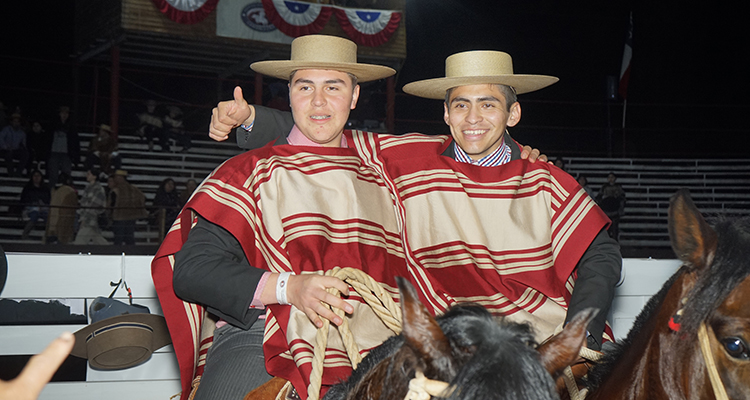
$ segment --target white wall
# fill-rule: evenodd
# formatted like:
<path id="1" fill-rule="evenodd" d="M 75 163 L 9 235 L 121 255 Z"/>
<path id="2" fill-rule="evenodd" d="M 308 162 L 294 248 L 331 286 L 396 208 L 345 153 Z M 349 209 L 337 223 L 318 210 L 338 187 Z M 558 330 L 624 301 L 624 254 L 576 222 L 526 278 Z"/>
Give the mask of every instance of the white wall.
<path id="1" fill-rule="evenodd" d="M 110 282 L 117 282 L 122 276 L 133 290 L 134 302 L 148 306 L 153 314 L 162 314 L 151 278 L 150 267 L 151 256 L 109 256 L 8 253 L 9 272 L 6 286 L 2 294 L 3 298 L 32 299 L 87 299 L 89 305 L 96 296 L 108 296 L 111 291 Z M 108 400 L 157 399 L 167 399 L 180 391 L 178 366 L 171 345 L 157 351 L 149 361 L 139 366 L 119 371 L 99 371 L 89 368 L 87 372 L 87 382 L 55 383 L 48 385 L 40 399 L 89 399 L 104 398 Z M 635 318 L 648 300 L 680 266 L 679 260 L 625 259 L 623 263 L 623 273 L 609 317 L 617 340 L 626 336 Z M 74 332 L 84 325 L 49 325 L 45 326 L 0 326 L 0 354 L 36 354 L 64 330 Z M 115 297 L 127 302 L 126 292 L 121 288 Z"/>

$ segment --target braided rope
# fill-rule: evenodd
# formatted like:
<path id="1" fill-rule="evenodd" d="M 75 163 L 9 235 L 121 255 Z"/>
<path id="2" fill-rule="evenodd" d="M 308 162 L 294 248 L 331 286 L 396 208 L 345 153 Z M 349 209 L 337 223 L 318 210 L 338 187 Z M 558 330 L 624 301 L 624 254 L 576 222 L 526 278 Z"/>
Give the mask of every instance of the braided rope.
<path id="1" fill-rule="evenodd" d="M 579 390 L 577 383 L 570 366 L 566 366 L 563 372 L 563 380 L 570 396 L 570 400 L 582 400 L 586 398 L 587 393 L 587 389 Z M 598 362 L 604 354 L 585 347 L 581 347 L 579 354 L 580 357 L 592 362 Z"/>
<path id="2" fill-rule="evenodd" d="M 387 327 L 397 334 L 401 333 L 401 310 L 393 300 L 388 292 L 375 280 L 363 271 L 348 267 L 344 268 L 336 267 L 324 273 L 325 275 L 337 277 L 343 280 L 353 287 L 356 292 L 360 295 Z M 310 380 L 307 391 L 309 400 L 318 400 L 322 383 L 325 354 L 328 342 L 328 336 L 330 321 L 323 319 L 323 326 L 317 330 Z M 341 336 L 345 349 L 352 363 L 352 366 L 355 370 L 362 358 L 343 311 L 339 309 L 332 309 L 336 314 L 342 317 L 343 323 L 338 327 L 338 331 Z M 340 294 L 336 288 L 327 288 L 328 292 L 332 294 Z"/>

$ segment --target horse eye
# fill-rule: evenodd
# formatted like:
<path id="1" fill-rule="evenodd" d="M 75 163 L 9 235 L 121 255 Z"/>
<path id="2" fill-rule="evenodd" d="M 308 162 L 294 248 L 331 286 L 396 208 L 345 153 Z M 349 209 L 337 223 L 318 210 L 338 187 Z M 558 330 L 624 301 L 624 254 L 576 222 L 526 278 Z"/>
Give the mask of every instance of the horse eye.
<path id="1" fill-rule="evenodd" d="M 732 337 L 730 338 L 726 338 L 721 341 L 724 347 L 728 354 L 734 358 L 742 359 L 745 360 L 750 359 L 750 353 L 748 347 L 741 338 Z"/>

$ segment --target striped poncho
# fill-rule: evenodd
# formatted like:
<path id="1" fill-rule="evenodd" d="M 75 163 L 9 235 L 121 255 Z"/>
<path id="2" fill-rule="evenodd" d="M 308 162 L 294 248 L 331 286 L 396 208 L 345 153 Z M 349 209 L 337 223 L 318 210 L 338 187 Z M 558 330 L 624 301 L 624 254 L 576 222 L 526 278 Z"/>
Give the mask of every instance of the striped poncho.
<path id="1" fill-rule="evenodd" d="M 195 213 L 229 231 L 239 240 L 251 265 L 274 272 L 319 273 L 338 267 L 356 267 L 368 273 L 397 299 L 395 276 L 406 276 L 420 291 L 421 300 L 437 315 L 459 301 L 477 301 L 496 313 L 534 322 L 543 338 L 550 335 L 555 326 L 562 323 L 573 286 L 572 273 L 578 259 L 607 220 L 571 177 L 543 163 L 532 164 L 518 160 L 501 167 L 485 168 L 459 164 L 439 155 L 447 145 L 446 138 L 417 135 L 393 136 L 346 131 L 351 148 L 312 148 L 283 145 L 266 147 L 237 156 L 222 164 L 201 184 L 167 235 L 152 265 L 154 279 L 180 365 L 184 400 L 188 396 L 193 378 L 201 374 L 205 347 L 201 348 L 204 308 L 178 300 L 172 289 L 171 278 L 175 255 L 186 239 Z M 264 349 L 268 373 L 290 380 L 302 397 L 306 399 L 315 330 L 305 315 L 291 306 L 271 305 L 267 316 Z M 355 336 L 364 353 L 392 334 L 359 304 L 361 300 L 354 294 L 347 300 L 356 306 Z M 326 355 L 323 385 L 331 385 L 351 372 L 339 341 L 331 339 Z"/>

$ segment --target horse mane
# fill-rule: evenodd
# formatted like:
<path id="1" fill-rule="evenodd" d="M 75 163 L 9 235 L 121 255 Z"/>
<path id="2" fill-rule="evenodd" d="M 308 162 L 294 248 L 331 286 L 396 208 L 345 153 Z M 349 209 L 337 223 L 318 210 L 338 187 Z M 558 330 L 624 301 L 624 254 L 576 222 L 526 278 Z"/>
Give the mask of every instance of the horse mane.
<path id="1" fill-rule="evenodd" d="M 714 228 L 719 238 L 715 256 L 709 267 L 699 271 L 695 285 L 687 297 L 688 301 L 684 308 L 681 322 L 681 332 L 696 333 L 700 324 L 721 304 L 737 285 L 750 275 L 750 264 L 744 261 L 750 259 L 750 217 L 732 221 L 722 217 L 715 220 Z M 633 336 L 642 329 L 644 325 L 660 308 L 671 286 L 680 275 L 689 271 L 689 267 L 683 266 L 667 280 L 658 293 L 651 297 L 638 316 L 625 339 L 615 345 L 613 349 L 605 354 L 599 362 L 589 373 L 587 379 L 587 385 L 591 391 L 600 385 L 604 378 L 608 376 L 617 362 L 632 346 Z"/>
<path id="2" fill-rule="evenodd" d="M 629 350 L 632 345 L 634 335 L 642 329 L 646 322 L 651 318 L 654 313 L 657 313 L 667 294 L 672 285 L 679 275 L 685 272 L 685 267 L 683 266 L 668 279 L 657 293 L 650 298 L 642 310 L 636 318 L 630 330 L 625 338 L 619 342 L 615 342 L 611 350 L 604 352 L 603 356 L 589 372 L 585 380 L 588 388 L 592 390 L 598 387 L 604 379 L 609 375 L 619 359 Z"/>
<path id="3" fill-rule="evenodd" d="M 451 382 L 456 389 L 447 399 L 452 400 L 485 399 L 530 400 L 548 400 L 557 399 L 554 382 L 550 374 L 540 363 L 533 331 L 530 325 L 511 322 L 504 319 L 498 322 L 490 317 L 469 325 L 463 331 L 469 340 L 466 344 L 476 348 L 471 357 Z"/>
<path id="4" fill-rule="evenodd" d="M 436 319 L 451 345 L 452 356 L 460 368 L 456 377 L 437 377 L 426 374 L 429 378 L 449 381 L 455 389 L 447 399 L 451 400 L 486 399 L 529 400 L 549 400 L 558 399 L 552 377 L 540 363 L 532 328 L 528 325 L 495 319 L 484 307 L 473 304 L 458 304 Z M 342 400 L 366 378 L 370 378 L 374 375 L 386 378 L 383 382 L 387 382 L 379 398 L 403 398 L 409 380 L 414 377 L 415 371 L 425 366 L 412 359 L 415 355 L 406 344 L 402 334 L 391 338 L 369 353 L 347 381 L 334 386 L 326 393 L 324 400 Z"/>
<path id="5" fill-rule="evenodd" d="M 684 312 L 681 325 L 685 332 L 697 332 L 698 327 L 703 321 L 707 320 L 709 316 L 750 273 L 750 265 L 747 261 L 750 257 L 750 217 L 732 221 L 722 217 L 714 227 L 719 239 L 714 259 L 708 268 L 701 271 L 694 287 L 688 295 L 688 301 L 684 308 Z"/>

